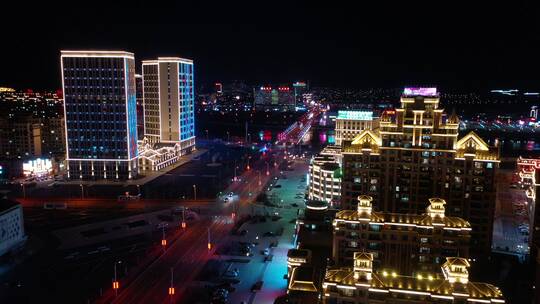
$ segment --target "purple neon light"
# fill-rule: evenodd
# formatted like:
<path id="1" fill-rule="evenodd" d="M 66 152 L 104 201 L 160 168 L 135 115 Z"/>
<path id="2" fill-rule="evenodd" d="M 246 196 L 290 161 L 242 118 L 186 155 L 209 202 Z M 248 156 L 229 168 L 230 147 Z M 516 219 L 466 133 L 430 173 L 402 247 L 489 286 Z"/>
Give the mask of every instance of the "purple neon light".
<path id="1" fill-rule="evenodd" d="M 406 87 L 405 89 L 404 87 L 403 95 L 410 96 L 436 96 L 437 94 L 437 88 L 433 87 L 428 88 L 418 87 Z"/>

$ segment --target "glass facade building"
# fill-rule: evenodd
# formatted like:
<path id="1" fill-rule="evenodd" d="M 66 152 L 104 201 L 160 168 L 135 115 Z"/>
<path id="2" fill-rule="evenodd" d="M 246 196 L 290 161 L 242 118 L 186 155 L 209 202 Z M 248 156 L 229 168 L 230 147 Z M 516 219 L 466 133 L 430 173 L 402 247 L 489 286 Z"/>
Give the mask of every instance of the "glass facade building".
<path id="1" fill-rule="evenodd" d="M 131 179 L 137 175 L 137 125 L 135 71 L 134 54 L 121 51 L 61 51 L 61 58 L 66 134 L 66 156 L 69 179 Z"/>
<path id="2" fill-rule="evenodd" d="M 161 143 L 180 144 L 181 154 L 189 153 L 195 147 L 195 133 L 194 102 L 195 98 L 194 85 L 194 68 L 192 60 L 175 57 L 160 57 L 156 60 L 143 60 L 143 95 L 145 128 L 145 138 L 152 144 Z"/>

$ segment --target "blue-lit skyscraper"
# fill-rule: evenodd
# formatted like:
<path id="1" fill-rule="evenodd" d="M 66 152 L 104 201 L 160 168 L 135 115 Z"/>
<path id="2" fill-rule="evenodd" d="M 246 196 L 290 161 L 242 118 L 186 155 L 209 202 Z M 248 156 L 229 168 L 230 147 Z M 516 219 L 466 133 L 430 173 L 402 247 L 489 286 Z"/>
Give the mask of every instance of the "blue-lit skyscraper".
<path id="1" fill-rule="evenodd" d="M 133 53 L 121 51 L 61 51 L 61 65 L 66 131 L 66 155 L 68 174 L 69 179 L 130 179 L 135 177 L 138 171 L 137 160 L 138 155 L 137 142 L 136 96 L 135 81 L 135 63 Z"/>
<path id="2" fill-rule="evenodd" d="M 158 143 L 162 144 L 179 145 L 181 155 L 190 152 L 195 146 L 194 92 L 194 68 L 192 60 L 175 57 L 160 57 L 156 60 L 146 60 L 142 62 L 143 80 L 143 94 L 145 129 L 145 138 L 152 144 Z"/>

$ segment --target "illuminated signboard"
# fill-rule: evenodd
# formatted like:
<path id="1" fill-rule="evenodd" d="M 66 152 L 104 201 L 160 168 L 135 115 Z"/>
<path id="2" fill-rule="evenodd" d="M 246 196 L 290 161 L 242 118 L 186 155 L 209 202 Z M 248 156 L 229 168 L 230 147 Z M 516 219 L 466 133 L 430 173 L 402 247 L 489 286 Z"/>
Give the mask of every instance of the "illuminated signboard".
<path id="1" fill-rule="evenodd" d="M 50 160 L 49 159 L 45 159 L 37 158 L 38 159 L 28 161 L 28 162 L 23 163 L 23 172 L 25 176 L 38 175 L 45 175 L 51 173 L 52 169 L 52 164 Z"/>
<path id="2" fill-rule="evenodd" d="M 437 96 L 437 88 L 431 87 L 432 88 L 414 87 L 406 87 L 405 89 L 404 87 L 403 95 L 408 96 Z"/>
<path id="3" fill-rule="evenodd" d="M 337 119 L 358 120 L 372 120 L 373 116 L 373 112 L 369 111 L 338 111 L 338 114 Z"/>

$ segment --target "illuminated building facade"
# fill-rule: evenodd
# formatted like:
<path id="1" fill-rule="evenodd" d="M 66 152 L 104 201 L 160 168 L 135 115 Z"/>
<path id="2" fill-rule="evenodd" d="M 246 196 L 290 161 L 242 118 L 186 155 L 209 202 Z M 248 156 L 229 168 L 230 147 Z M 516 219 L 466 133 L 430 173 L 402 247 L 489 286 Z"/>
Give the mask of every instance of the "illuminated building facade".
<path id="1" fill-rule="evenodd" d="M 167 143 L 171 145 L 179 144 L 183 154 L 189 153 L 195 147 L 194 88 L 194 68 L 192 60 L 175 57 L 160 57 L 156 60 L 146 60 L 142 62 L 143 78 L 143 97 L 144 105 L 145 137 L 151 143 Z"/>
<path id="2" fill-rule="evenodd" d="M 327 268 L 326 274 L 323 284 L 323 304 L 345 304 L 416 303 L 505 303 L 503 295 L 499 288 L 487 283 L 469 281 L 469 272 L 470 264 L 468 260 L 460 257 L 448 257 L 438 273 L 423 275 L 410 276 L 402 275 L 390 270 L 374 271 L 373 266 L 374 256 L 370 253 L 354 252 L 352 267 L 335 267 Z"/>
<path id="3" fill-rule="evenodd" d="M 295 100 L 294 91 L 288 86 L 279 86 L 275 87 L 269 86 L 263 86 L 254 88 L 254 106 L 257 111 L 295 111 Z"/>
<path id="4" fill-rule="evenodd" d="M 137 128 L 138 140 L 142 140 L 144 137 L 144 115 L 143 94 L 143 90 L 142 86 L 143 84 L 142 79 L 142 75 L 138 74 L 135 75 L 136 90 L 136 94 L 137 114 Z"/>
<path id="5" fill-rule="evenodd" d="M 341 194 L 341 167 L 334 157 L 329 155 L 319 155 L 314 157 L 311 161 L 309 168 L 308 197 L 311 200 L 316 200 L 325 201 L 334 206 L 339 203 Z"/>
<path id="6" fill-rule="evenodd" d="M 500 162 L 497 148 L 488 146 L 479 136 L 472 132 L 458 139 L 459 120 L 455 114 L 445 119 L 443 109 L 439 109 L 439 97 L 435 88 L 407 88 L 401 98 L 401 107 L 392 115 L 386 112 L 381 115 L 379 131 L 364 130 L 353 141 L 344 141 L 342 147 L 343 160 L 342 193 L 342 209 L 356 209 L 356 198 L 363 194 L 373 197 L 374 208 L 380 212 L 418 214 L 426 208 L 426 202 L 432 197 L 439 197 L 445 199 L 447 215 L 463 218 L 471 223 L 471 254 L 490 253 L 495 202 L 495 176 Z"/>
<path id="7" fill-rule="evenodd" d="M 304 94 L 306 94 L 308 90 L 308 87 L 306 82 L 295 82 L 294 84 L 293 82 L 293 87 L 295 103 L 295 110 L 297 107 L 301 107 L 305 106 L 304 99 Z"/>
<path id="8" fill-rule="evenodd" d="M 538 198 L 540 185 L 540 159 L 528 159 L 519 157 L 517 161 L 517 168 L 521 186 L 526 192 L 527 200 L 527 204 L 529 211 L 529 222 L 530 232 L 529 236 L 530 256 L 536 265 L 536 286 L 540 286 L 540 208 L 538 208 L 539 200 Z M 535 288 L 535 303 L 540 302 L 540 293 L 539 288 Z"/>
<path id="9" fill-rule="evenodd" d="M 335 145 L 341 145 L 343 141 L 351 141 L 359 134 L 364 130 L 373 130 L 378 128 L 378 120 L 374 119 L 372 111 L 345 111 L 339 110 L 336 118 L 335 137 Z"/>
<path id="10" fill-rule="evenodd" d="M 362 194 L 358 199 L 358 205 L 357 210 L 342 210 L 337 213 L 334 220 L 333 258 L 337 265 L 348 265 L 352 263 L 353 254 L 361 248 L 372 253 L 374 268 L 390 267 L 406 274 L 420 274 L 426 272 L 432 272 L 438 269 L 444 261 L 444 257 L 452 256 L 469 257 L 470 224 L 461 218 L 445 216 L 444 200 L 437 198 L 431 198 L 425 214 L 406 214 L 379 212 L 372 209 L 372 197 Z"/>
<path id="11" fill-rule="evenodd" d="M 66 133 L 66 154 L 68 178 L 73 179 L 131 179 L 137 176 L 137 128 L 135 74 L 135 63 L 133 53 L 121 51 L 61 51 L 61 65 Z"/>

